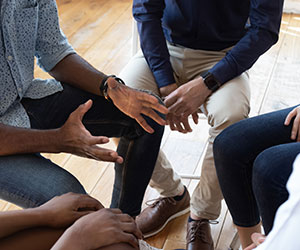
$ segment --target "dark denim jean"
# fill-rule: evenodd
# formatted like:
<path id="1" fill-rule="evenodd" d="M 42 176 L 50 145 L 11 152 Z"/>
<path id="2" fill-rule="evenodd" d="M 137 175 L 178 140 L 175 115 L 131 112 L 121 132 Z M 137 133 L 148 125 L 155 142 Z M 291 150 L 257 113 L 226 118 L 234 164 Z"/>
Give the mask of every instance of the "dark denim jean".
<path id="1" fill-rule="evenodd" d="M 242 227 L 248 227 L 253 226 L 259 223 L 261 217 L 264 229 L 267 235 L 272 228 L 275 214 L 279 206 L 288 199 L 288 192 L 286 188 L 286 184 L 292 170 L 292 164 L 296 157 L 300 152 L 300 143 L 290 140 L 292 125 L 285 126 L 284 122 L 287 115 L 293 108 L 288 108 L 241 121 L 225 129 L 216 139 L 214 143 L 214 156 L 217 173 L 222 191 L 226 202 L 235 224 Z"/>
<path id="2" fill-rule="evenodd" d="M 32 128 L 41 129 L 48 129 L 57 128 L 63 125 L 67 119 L 70 113 L 74 111 L 79 105 L 85 102 L 89 99 L 93 99 L 93 106 L 86 114 L 83 119 L 83 123 L 88 130 L 95 136 L 121 137 L 119 145 L 117 149 L 118 154 L 122 156 L 125 161 L 121 164 L 115 164 L 115 179 L 111 207 L 118 207 L 124 212 L 134 216 L 140 213 L 144 193 L 152 174 L 156 161 L 164 129 L 164 127 L 159 125 L 151 119 L 146 118 L 147 122 L 156 131 L 152 134 L 145 132 L 137 123 L 137 122 L 124 114 L 110 102 L 103 98 L 72 87 L 67 84 L 63 84 L 64 90 L 55 94 L 38 100 L 28 99 L 23 99 L 22 103 L 26 110 L 30 118 Z M 23 207 L 32 207 L 39 206 L 53 197 L 68 192 L 85 193 L 85 190 L 77 179 L 65 170 L 48 160 L 38 154 L 29 154 L 25 155 L 17 155 L 0 157 L 0 198 L 7 200 Z"/>

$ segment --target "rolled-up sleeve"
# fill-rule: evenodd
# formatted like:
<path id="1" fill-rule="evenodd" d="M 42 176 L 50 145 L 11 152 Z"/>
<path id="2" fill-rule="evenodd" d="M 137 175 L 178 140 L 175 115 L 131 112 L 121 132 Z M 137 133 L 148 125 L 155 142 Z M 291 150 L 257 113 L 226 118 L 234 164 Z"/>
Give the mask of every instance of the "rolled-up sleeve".
<path id="1" fill-rule="evenodd" d="M 37 58 L 37 64 L 44 70 L 48 72 L 67 55 L 76 53 L 75 51 L 69 43 L 66 37 L 60 28 L 56 3 L 54 0 L 42 0 L 39 1 L 37 38 L 36 43 L 36 51 L 35 55 Z"/>
<path id="2" fill-rule="evenodd" d="M 251 0 L 250 19 L 251 26 L 245 35 L 226 56 L 209 71 L 223 84 L 247 70 L 255 63 L 257 59 L 273 45 L 277 42 L 280 26 L 282 14 L 283 0 L 275 0 L 271 1 L 267 0 Z"/>

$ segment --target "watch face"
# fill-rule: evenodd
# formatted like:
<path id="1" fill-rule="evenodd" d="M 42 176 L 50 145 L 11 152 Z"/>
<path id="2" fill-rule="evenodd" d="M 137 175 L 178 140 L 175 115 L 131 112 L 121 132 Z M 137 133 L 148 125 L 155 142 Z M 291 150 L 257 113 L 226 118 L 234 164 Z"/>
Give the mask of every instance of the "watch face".
<path id="1" fill-rule="evenodd" d="M 219 88 L 220 84 L 218 82 L 211 73 L 208 73 L 204 75 L 204 82 L 209 89 L 213 91 L 217 90 Z"/>

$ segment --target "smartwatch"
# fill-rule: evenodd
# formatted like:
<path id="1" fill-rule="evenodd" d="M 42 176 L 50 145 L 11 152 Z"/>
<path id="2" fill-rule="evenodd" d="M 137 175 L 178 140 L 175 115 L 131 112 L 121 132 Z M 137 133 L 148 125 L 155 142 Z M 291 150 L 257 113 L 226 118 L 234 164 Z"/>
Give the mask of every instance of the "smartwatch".
<path id="1" fill-rule="evenodd" d="M 212 90 L 213 92 L 217 90 L 221 85 L 221 83 L 216 79 L 212 73 L 208 72 L 206 72 L 202 77 L 204 82 L 208 89 Z"/>

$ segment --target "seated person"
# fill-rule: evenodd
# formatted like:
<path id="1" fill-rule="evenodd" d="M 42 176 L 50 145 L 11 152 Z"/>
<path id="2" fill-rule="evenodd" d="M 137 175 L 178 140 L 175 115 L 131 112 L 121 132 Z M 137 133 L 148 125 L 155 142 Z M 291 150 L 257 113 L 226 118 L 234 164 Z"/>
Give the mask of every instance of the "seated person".
<path id="1" fill-rule="evenodd" d="M 237 227 L 240 238 L 243 248 L 251 244 L 251 234 L 255 232 L 260 232 L 260 217 L 262 218 L 262 222 L 266 236 L 272 228 L 275 214 L 279 206 L 287 200 L 288 196 L 288 192 L 286 186 L 287 181 L 292 171 L 292 165 L 296 157 L 300 152 L 300 106 L 298 106 L 262 115 L 244 120 L 237 123 L 224 130 L 217 138 L 214 143 L 214 154 L 217 173 L 223 194 L 234 223 Z"/>
<path id="2" fill-rule="evenodd" d="M 300 241 L 298 240 L 300 227 L 299 228 L 300 212 L 300 187 L 299 183 L 300 175 L 300 159 L 299 155 L 293 165 L 293 171 L 287 183 L 287 189 L 289 193 L 289 197 L 287 201 L 281 205 L 276 213 L 274 224 L 272 229 L 266 238 L 264 235 L 257 233 L 252 234 L 253 243 L 248 247 L 244 250 L 251 250 L 255 248 L 257 250 L 273 250 L 278 249 L 293 250 L 300 249 Z"/>
<path id="3" fill-rule="evenodd" d="M 39 207 L 30 209 L 2 212 L 0 214 L 0 249 L 10 250 L 27 249 L 34 250 L 51 249 L 55 250 L 70 249 L 76 250 L 103 249 L 120 249 L 124 250 L 135 249 L 139 249 L 139 244 L 138 240 L 142 235 L 132 218 L 126 214 L 122 214 L 119 209 L 104 209 L 101 203 L 95 199 L 87 195 L 81 194 L 68 193 L 61 196 L 56 197 Z"/>
<path id="4" fill-rule="evenodd" d="M 60 29 L 58 21 L 57 8 L 55 0 L 13 0 L 1 2 L 0 56 L 1 72 L 0 97 L 0 198 L 24 207 L 37 207 L 53 197 L 67 192 L 86 193 L 79 181 L 67 171 L 38 154 L 44 152 L 55 153 L 64 152 L 98 160 L 114 162 L 116 171 L 113 195 L 111 206 L 120 208 L 124 212 L 134 216 L 139 214 L 144 193 L 153 171 L 160 145 L 165 123 L 161 113 L 166 114 L 167 110 L 155 96 L 132 89 L 122 84 L 122 80 L 114 76 L 107 76 L 91 66 L 75 52 Z M 34 79 L 34 58 L 36 56 L 38 65 L 48 72 L 54 79 L 46 80 Z M 109 141 L 107 137 L 121 137 L 117 152 L 98 146 Z"/>

